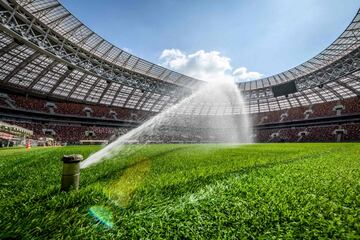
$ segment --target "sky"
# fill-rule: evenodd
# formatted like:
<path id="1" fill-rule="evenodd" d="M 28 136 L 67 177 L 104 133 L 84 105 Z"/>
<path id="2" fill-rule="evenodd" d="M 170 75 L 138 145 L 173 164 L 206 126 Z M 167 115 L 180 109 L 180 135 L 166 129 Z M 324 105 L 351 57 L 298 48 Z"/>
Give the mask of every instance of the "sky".
<path id="1" fill-rule="evenodd" d="M 240 82 L 270 76 L 291 68 L 302 63 L 319 53 L 329 45 L 344 31 L 355 15 L 360 5 L 360 0 L 217 0 L 76 0 L 59 0 L 62 4 L 82 22 L 105 39 L 117 46 L 135 55 L 155 63 L 185 74 L 205 80 L 214 80 L 227 78 Z"/>

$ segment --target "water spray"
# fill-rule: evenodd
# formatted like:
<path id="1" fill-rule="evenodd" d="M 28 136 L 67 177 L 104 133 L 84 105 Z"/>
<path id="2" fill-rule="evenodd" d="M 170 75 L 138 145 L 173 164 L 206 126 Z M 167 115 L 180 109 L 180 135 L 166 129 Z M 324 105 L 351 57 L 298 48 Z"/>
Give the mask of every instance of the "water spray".
<path id="1" fill-rule="evenodd" d="M 138 143 L 145 144 L 152 141 L 158 141 L 169 133 L 171 139 L 181 141 L 184 135 L 193 136 L 193 139 L 199 138 L 209 142 L 222 143 L 243 144 L 252 142 L 252 128 L 251 121 L 246 111 L 246 102 L 243 98 L 236 84 L 228 79 L 222 81 L 210 83 L 198 89 L 189 96 L 161 112 L 138 127 L 121 136 L 117 139 L 99 151 L 93 154 L 80 164 L 80 168 L 82 169 L 98 163 L 119 153 L 127 144 Z"/>
<path id="2" fill-rule="evenodd" d="M 83 159 L 83 156 L 79 154 L 74 154 L 72 155 L 64 155 L 62 159 L 63 163 L 63 168 L 61 184 L 61 191 L 63 191 L 67 192 L 71 190 L 78 190 L 79 186 L 80 170 L 80 163 Z"/>

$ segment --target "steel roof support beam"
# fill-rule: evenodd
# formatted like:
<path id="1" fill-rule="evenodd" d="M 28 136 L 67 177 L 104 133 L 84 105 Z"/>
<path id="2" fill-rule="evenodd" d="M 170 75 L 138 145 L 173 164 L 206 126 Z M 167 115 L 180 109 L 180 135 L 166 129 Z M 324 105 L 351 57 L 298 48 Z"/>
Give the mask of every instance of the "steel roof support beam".
<path id="1" fill-rule="evenodd" d="M 85 44 L 86 40 L 87 40 L 95 34 L 96 33 L 92 32 L 80 40 L 77 44 L 78 45 L 79 45 L 77 49 L 77 53 L 79 49 Z"/>
<path id="2" fill-rule="evenodd" d="M 27 90 L 32 89 L 35 84 L 51 70 L 57 63 L 58 62 L 54 60 L 53 62 L 52 62 L 40 72 L 40 73 L 31 83 L 27 88 Z"/>
<path id="3" fill-rule="evenodd" d="M 114 63 L 118 62 L 120 57 L 123 52 L 123 50 L 121 50 L 114 58 L 112 61 L 112 62 L 116 62 Z M 114 68 L 115 67 L 111 68 L 114 69 Z"/>
<path id="4" fill-rule="evenodd" d="M 325 83 L 323 87 L 335 95 L 337 98 L 342 99 L 344 98 L 337 92 L 332 88 L 326 84 Z"/>
<path id="5" fill-rule="evenodd" d="M 293 108 L 292 104 L 288 97 L 286 97 L 286 99 L 288 102 L 290 107 Z"/>
<path id="6" fill-rule="evenodd" d="M 305 75 L 306 74 L 308 73 L 303 70 L 298 67 L 304 67 L 305 69 L 304 65 L 305 64 L 301 65 L 300 65 L 294 68 L 292 69 L 294 69 Z"/>
<path id="7" fill-rule="evenodd" d="M 297 95 L 293 94 L 292 98 L 294 98 L 298 104 L 299 106 L 303 106 L 302 105 L 299 100 Z"/>
<path id="8" fill-rule="evenodd" d="M 14 14 L 12 19 L 7 16 L 4 17 L 9 21 L 15 21 L 15 22 L 9 25 L 8 29 L 16 31 L 19 20 L 16 23 L 15 18 L 20 18 L 30 29 L 30 25 L 33 30 L 26 31 L 27 34 L 23 36 L 35 44 L 38 44 L 40 48 L 45 49 L 53 54 L 60 56 L 65 61 L 71 64 L 75 64 L 87 71 L 93 72 L 97 74 L 94 69 L 98 69 L 102 71 L 95 70 L 103 77 L 110 80 L 118 77 L 119 73 L 123 71 L 123 68 L 119 65 L 107 61 L 103 61 L 107 64 L 101 63 L 102 59 L 98 56 L 94 56 L 94 51 L 100 47 L 100 44 L 106 40 L 102 39 L 90 51 L 80 48 L 80 43 L 76 44 L 68 41 L 50 28 L 45 26 L 39 21 L 33 21 L 34 17 L 30 15 L 25 18 L 23 14 L 17 13 L 17 11 L 22 11 L 22 9 L 15 9 L 10 7 Z M 168 86 L 166 86 L 165 81 L 158 81 L 161 79 L 150 78 L 149 80 L 154 88 L 151 90 L 164 94 Z M 129 81 L 125 79 L 119 82 L 130 87 L 139 87 L 145 90 L 145 86 L 141 87 L 142 83 L 141 82 L 137 83 Z M 57 15 L 52 15 L 49 12 L 49 17 L 55 21 L 59 22 L 66 18 L 65 14 L 53 19 Z M 128 62 L 127 61 L 133 58 L 140 59 L 130 54 L 124 65 Z M 107 69 L 115 69 L 119 71 L 112 71 L 110 74 Z M 77 27 L 83 27 L 84 25 L 78 23 Z M 67 33 L 74 31 L 74 29 L 70 29 Z M 43 42 L 39 41 L 39 37 L 44 40 Z M 90 33 L 84 38 L 88 37 L 93 34 Z M 72 15 L 67 16 L 72 18 Z M 175 88 L 176 85 L 171 85 Z M 142 72 L 140 74 L 145 75 Z M 138 86 L 135 84 L 141 84 Z"/>
<path id="9" fill-rule="evenodd" d="M 281 82 L 286 82 L 287 80 L 282 78 L 281 76 L 282 76 L 280 73 L 278 76 L 281 80 Z M 285 75 L 283 75 L 283 76 L 284 76 Z"/>
<path id="10" fill-rule="evenodd" d="M 180 79 L 181 79 L 185 76 L 180 74 L 180 76 L 172 82 L 175 82 L 173 83 L 180 81 Z"/>
<path id="11" fill-rule="evenodd" d="M 316 88 L 311 88 L 313 89 L 309 89 L 318 96 L 323 102 L 327 102 L 327 98 L 326 100 L 322 95 Z"/>
<path id="12" fill-rule="evenodd" d="M 57 2 L 58 3 L 56 3 L 52 5 L 46 6 L 45 8 L 39 9 L 31 13 L 35 15 L 36 14 L 46 11 L 51 10 L 59 6 L 61 6 L 61 4 Z"/>
<path id="13" fill-rule="evenodd" d="M 150 93 L 146 98 L 145 102 L 144 100 L 143 102 L 139 108 L 140 109 L 142 109 L 149 99 L 153 98 L 151 97 L 156 93 Z M 154 102 L 151 104 L 155 104 L 155 99 Z"/>
<path id="14" fill-rule="evenodd" d="M 313 59 L 310 60 L 306 62 L 306 64 L 310 64 L 314 69 L 313 68 L 312 72 L 315 71 L 320 68 L 324 67 L 323 62 L 313 58 Z"/>
<path id="15" fill-rule="evenodd" d="M 112 100 L 110 105 L 113 106 L 114 103 L 116 99 L 120 93 L 121 91 L 124 86 L 125 85 L 121 85 L 118 89 Z"/>
<path id="16" fill-rule="evenodd" d="M 168 102 L 164 101 L 164 103 L 160 109 L 159 112 L 162 112 L 168 104 Z M 177 99 L 174 99 L 176 100 L 172 102 L 172 104 L 176 104 Z"/>
<path id="17" fill-rule="evenodd" d="M 336 83 L 345 88 L 349 90 L 358 96 L 360 96 L 360 92 L 356 89 L 349 85 L 345 83 L 340 81 L 341 80 L 338 80 L 334 82 L 336 82 Z M 357 78 L 355 78 L 349 77 L 355 80 L 360 80 Z"/>
<path id="18" fill-rule="evenodd" d="M 129 60 L 132 56 L 133 55 L 129 55 L 122 65 L 123 68 L 126 68 L 126 66 Z"/>
<path id="19" fill-rule="evenodd" d="M 12 10 L 8 19 L 6 23 L 7 24 L 9 24 L 13 18 L 14 18 L 16 13 L 18 10 L 20 6 L 14 1 L 13 2 L 13 3 L 15 6 Z"/>
<path id="20" fill-rule="evenodd" d="M 306 105 L 312 105 L 312 103 L 310 99 L 308 97 L 304 92 L 298 92 L 307 100 L 308 104 Z"/>
<path id="21" fill-rule="evenodd" d="M 20 0 L 20 1 L 23 6 L 27 6 L 27 5 L 31 4 L 37 0 Z"/>
<path id="22" fill-rule="evenodd" d="M 71 35 L 77 30 L 81 27 L 84 26 L 80 23 L 74 27 L 63 34 L 63 36 L 65 36 L 69 34 Z"/>
<path id="23" fill-rule="evenodd" d="M 145 72 L 145 74 L 149 74 L 151 70 L 152 70 L 155 65 L 154 63 L 153 65 L 151 65 L 149 69 Z"/>
<path id="24" fill-rule="evenodd" d="M 17 47 L 18 46 L 20 46 L 15 42 L 14 41 L 12 42 L 1 49 L 0 50 L 0 57 L 5 54 L 9 52 L 13 49 Z"/>
<path id="25" fill-rule="evenodd" d="M 168 78 L 172 73 L 170 70 L 169 72 L 165 77 L 164 75 L 163 80 Z"/>
<path id="26" fill-rule="evenodd" d="M 133 95 L 134 93 L 134 92 L 138 89 L 134 88 L 133 89 L 129 95 L 128 96 L 123 105 L 125 108 L 126 106 L 126 105 Z"/>
<path id="27" fill-rule="evenodd" d="M 278 98 L 276 96 L 275 100 L 279 108 L 279 110 L 283 110 L 282 109 L 279 102 Z"/>
<path id="28" fill-rule="evenodd" d="M 134 70 L 135 69 L 137 65 L 140 60 L 140 58 L 138 58 L 135 63 L 131 69 L 132 70 Z"/>
<path id="29" fill-rule="evenodd" d="M 96 102 L 99 104 L 111 86 L 113 84 L 111 82 L 107 82 L 107 86 L 106 87 L 102 93 L 98 101 Z"/>
<path id="30" fill-rule="evenodd" d="M 148 111 L 154 111 L 152 110 L 156 107 L 155 106 L 159 105 L 160 98 L 161 99 L 165 98 L 166 95 L 163 95 L 159 94 L 159 96 L 156 100 L 155 98 L 155 101 L 151 107 Z"/>
<path id="31" fill-rule="evenodd" d="M 270 107 L 268 98 L 264 98 L 266 99 L 266 104 L 264 105 L 267 105 L 268 111 L 270 111 Z M 260 102 L 258 102 L 258 112 L 256 113 L 260 113 Z"/>
<path id="32" fill-rule="evenodd" d="M 3 83 L 6 83 L 14 76 L 32 61 L 40 55 L 40 53 L 38 52 L 36 52 L 29 56 L 25 59 L 13 69 L 13 71 L 8 74 L 3 80 Z"/>
<path id="33" fill-rule="evenodd" d="M 67 99 L 68 101 L 71 96 L 76 90 L 88 75 L 84 73 L 80 78 L 75 84 L 74 86 L 71 90 L 66 99 Z"/>
<path id="34" fill-rule="evenodd" d="M 62 75 L 61 76 L 58 80 L 53 86 L 49 93 L 48 93 L 49 95 L 53 93 L 58 86 L 68 77 L 73 70 L 73 69 L 70 68 Z"/>
<path id="35" fill-rule="evenodd" d="M 158 78 L 161 79 L 162 75 L 169 69 L 164 68 L 162 72 L 159 74 Z"/>
<path id="36" fill-rule="evenodd" d="M 114 48 L 114 45 L 111 45 L 109 49 L 105 51 L 105 53 L 100 57 L 104 59 L 105 59 L 110 51 Z"/>
<path id="37" fill-rule="evenodd" d="M 67 14 L 61 15 L 57 18 L 54 19 L 48 23 L 46 24 L 49 26 L 50 26 L 54 23 L 56 23 L 55 26 L 51 26 L 54 27 L 55 27 L 59 24 L 62 22 L 60 21 L 62 21 L 68 17 L 72 15 L 69 13 L 65 13 Z M 52 29 L 48 28 L 49 31 Z"/>
<path id="38" fill-rule="evenodd" d="M 158 105 L 159 101 L 160 101 L 164 98 L 165 98 L 166 95 L 163 95 L 159 94 L 159 96 L 155 99 L 153 100 L 155 100 L 154 105 L 150 108 L 153 109 L 155 105 Z"/>
<path id="39" fill-rule="evenodd" d="M 136 109 L 138 107 L 142 100 L 144 100 L 146 98 L 147 100 L 147 97 L 146 96 L 148 92 L 143 92 L 142 96 L 140 98 L 134 107 Z M 141 104 L 143 105 L 143 104 L 145 101 Z"/>
<path id="40" fill-rule="evenodd" d="M 93 51 L 95 51 L 101 44 L 105 42 L 105 40 L 103 39 L 101 40 L 93 47 L 88 51 L 92 54 L 90 55 L 94 55 Z"/>
<path id="41" fill-rule="evenodd" d="M 102 80 L 102 79 L 98 77 L 97 79 L 92 85 L 85 96 L 84 98 L 85 102 L 90 95 L 96 86 L 99 84 L 100 80 Z"/>
<path id="42" fill-rule="evenodd" d="M 360 70 L 356 72 L 354 72 L 346 76 L 347 77 L 348 77 L 359 82 L 360 82 L 360 77 L 358 75 L 354 75 L 358 73 L 360 74 Z"/>
<path id="43" fill-rule="evenodd" d="M 308 66 L 306 65 L 308 64 L 303 64 L 299 66 L 300 68 L 301 67 L 305 68 L 309 70 L 309 72 L 314 71 L 314 69 Z M 302 72 L 307 73 L 305 71 Z M 298 69 L 298 66 L 297 68 L 295 69 Z"/>

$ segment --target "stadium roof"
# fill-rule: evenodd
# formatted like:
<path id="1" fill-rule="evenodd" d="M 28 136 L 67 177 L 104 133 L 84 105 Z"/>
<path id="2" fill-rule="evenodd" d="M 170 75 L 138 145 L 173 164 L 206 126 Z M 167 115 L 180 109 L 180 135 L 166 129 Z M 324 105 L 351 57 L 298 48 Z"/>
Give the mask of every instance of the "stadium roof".
<path id="1" fill-rule="evenodd" d="M 57 0 L 0 0 L 0 85 L 5 87 L 61 99 L 79 101 L 89 103 L 111 105 L 151 111 L 160 111 L 176 102 L 204 83 L 200 80 L 195 79 L 159 66 L 137 57 L 113 45 L 95 33 L 83 24 L 60 4 Z M 243 83 L 239 83 L 239 87 L 244 93 L 248 105 L 246 111 L 251 112 L 265 112 L 329 101 L 360 95 L 359 73 L 360 59 L 360 11 L 343 33 L 327 48 L 319 54 L 306 62 L 289 70 L 270 77 Z M 272 90 L 273 86 L 293 81 L 299 91 L 275 98 Z"/>
<path id="2" fill-rule="evenodd" d="M 346 29 L 333 43 L 320 53 L 309 60 L 299 65 L 288 70 L 272 76 L 253 81 L 240 83 L 241 89 L 246 90 L 263 88 L 269 86 L 278 84 L 297 79 L 301 77 L 309 74 L 314 72 L 327 66 L 346 55 L 360 46 L 360 14 L 359 10 L 351 23 Z"/>
<path id="3" fill-rule="evenodd" d="M 239 87 L 246 95 L 249 104 L 249 112 L 264 112 L 290 108 L 300 106 L 304 106 L 323 102 L 332 101 L 355 96 L 360 96 L 359 67 L 360 25 L 360 10 L 359 9 L 352 21 L 346 29 L 333 43 L 320 53 L 306 62 L 284 72 L 268 77 L 252 81 L 239 83 Z M 295 81 L 298 92 L 278 97 L 274 97 L 272 87 L 286 83 Z"/>

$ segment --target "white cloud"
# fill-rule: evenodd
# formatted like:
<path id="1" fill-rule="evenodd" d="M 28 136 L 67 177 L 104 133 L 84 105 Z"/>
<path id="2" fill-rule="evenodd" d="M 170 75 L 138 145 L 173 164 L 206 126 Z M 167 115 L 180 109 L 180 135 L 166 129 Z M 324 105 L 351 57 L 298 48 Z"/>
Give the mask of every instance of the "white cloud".
<path id="1" fill-rule="evenodd" d="M 207 52 L 203 50 L 196 51 L 195 53 L 187 54 L 178 49 L 164 49 L 160 57 L 163 66 L 187 75 L 207 81 L 222 81 L 226 80 L 239 81 L 247 81 L 259 78 L 263 76 L 263 75 L 257 72 L 249 72 L 245 67 L 241 67 L 232 72 L 232 67 L 230 63 L 230 58 L 223 56 L 219 51 L 213 51 Z"/>
<path id="2" fill-rule="evenodd" d="M 248 71 L 246 67 L 241 67 L 236 69 L 235 69 L 232 74 L 233 74 L 235 81 L 240 82 L 244 81 L 248 81 L 258 79 L 264 76 L 263 75 L 262 73 L 256 72 Z"/>
<path id="3" fill-rule="evenodd" d="M 128 53 L 133 53 L 132 49 L 125 47 L 123 47 L 123 50 Z"/>

